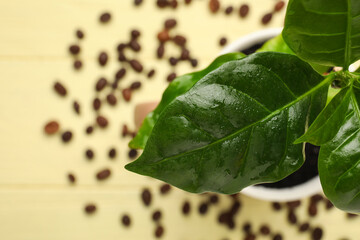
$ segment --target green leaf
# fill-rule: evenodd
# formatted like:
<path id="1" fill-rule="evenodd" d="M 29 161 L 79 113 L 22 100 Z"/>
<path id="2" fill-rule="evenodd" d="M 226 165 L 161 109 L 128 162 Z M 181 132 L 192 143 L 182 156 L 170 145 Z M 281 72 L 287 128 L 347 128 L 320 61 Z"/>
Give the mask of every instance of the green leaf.
<path id="1" fill-rule="evenodd" d="M 242 59 L 226 63 L 200 80 L 189 91 L 173 100 L 162 112 L 152 131 L 142 155 L 135 161 L 125 166 L 128 170 L 162 180 L 187 191 L 199 193 L 199 192 L 210 191 L 231 194 L 239 191 L 249 185 L 264 182 L 273 182 L 281 179 L 295 171 L 303 164 L 302 145 L 292 145 L 294 141 L 305 132 L 308 122 L 312 121 L 325 105 L 328 83 L 307 64 L 293 55 L 271 52 L 254 54 Z"/>
<path id="2" fill-rule="evenodd" d="M 259 49 L 256 51 L 259 52 L 271 51 L 285 53 L 296 55 L 295 54 L 288 46 L 283 39 L 282 35 L 281 34 L 269 40 Z M 322 74 L 328 71 L 329 67 L 313 63 L 310 63 L 310 64 L 318 73 Z"/>
<path id="3" fill-rule="evenodd" d="M 290 54 L 295 55 L 294 53 L 288 46 L 283 39 L 282 35 L 281 34 L 269 40 L 260 48 L 255 52 L 259 52 L 272 51 L 277 52 L 286 53 Z"/>
<path id="4" fill-rule="evenodd" d="M 339 123 L 341 123 L 345 117 L 347 112 L 351 94 L 350 88 L 348 87 L 341 90 L 330 102 L 326 107 L 319 115 L 303 136 L 302 136 L 293 143 L 296 144 L 304 142 L 308 142 L 314 145 L 319 146 L 327 142 L 333 138 L 338 131 L 340 127 Z"/>
<path id="5" fill-rule="evenodd" d="M 349 65 L 360 58 L 360 0 L 318 0 L 314 1 L 306 0 L 290 0 L 288 5 L 283 33 L 284 39 L 291 49 L 301 58 L 307 61 L 329 66 L 343 66 L 346 70 Z"/>
<path id="6" fill-rule="evenodd" d="M 324 192 L 329 199 L 333 202 L 336 207 L 346 211 L 360 213 L 360 148 L 360 112 L 359 108 L 360 98 L 360 87 L 358 83 L 348 89 L 343 101 L 341 105 L 347 106 L 347 111 L 343 118 L 343 121 L 339 122 L 338 123 L 340 127 L 339 130 L 331 140 L 321 145 L 319 157 L 319 174 Z"/>
<path id="7" fill-rule="evenodd" d="M 208 67 L 203 70 L 178 77 L 170 84 L 164 92 L 161 101 L 155 110 L 147 115 L 143 122 L 141 127 L 138 132 L 135 138 L 130 141 L 129 146 L 132 148 L 136 148 L 143 149 L 145 146 L 149 136 L 159 116 L 166 106 L 178 96 L 186 92 L 198 81 L 207 74 L 212 71 L 219 67 L 223 64 L 229 61 L 236 60 L 244 57 L 245 55 L 239 52 L 235 52 L 233 53 L 225 54 L 216 58 Z"/>

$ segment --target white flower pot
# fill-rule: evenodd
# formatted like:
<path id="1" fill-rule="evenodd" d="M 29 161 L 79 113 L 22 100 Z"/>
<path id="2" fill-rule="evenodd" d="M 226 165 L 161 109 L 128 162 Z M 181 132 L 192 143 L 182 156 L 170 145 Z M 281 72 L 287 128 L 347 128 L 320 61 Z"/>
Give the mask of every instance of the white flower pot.
<path id="1" fill-rule="evenodd" d="M 316 176 L 306 182 L 292 187 L 284 188 L 269 188 L 262 186 L 252 186 L 245 188 L 240 192 L 244 194 L 258 199 L 272 201 L 291 201 L 301 199 L 317 193 L 321 193 L 322 189 L 319 178 L 320 177 Z M 220 55 L 227 53 L 239 51 L 249 48 L 255 44 L 262 43 L 267 40 L 280 34 L 283 28 L 274 28 L 272 29 L 266 29 L 249 34 L 238 39 L 225 47 L 220 53 Z"/>

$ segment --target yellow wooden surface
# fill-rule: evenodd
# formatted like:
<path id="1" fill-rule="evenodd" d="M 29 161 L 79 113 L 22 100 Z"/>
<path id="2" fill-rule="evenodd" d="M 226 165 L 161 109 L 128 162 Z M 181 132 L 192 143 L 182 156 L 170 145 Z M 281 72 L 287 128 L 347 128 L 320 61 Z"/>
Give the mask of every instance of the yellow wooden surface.
<path id="1" fill-rule="evenodd" d="M 214 15 L 209 13 L 207 0 L 194 1 L 190 6 L 179 5 L 177 10 L 165 9 L 159 10 L 155 5 L 155 0 L 147 0 L 139 7 L 134 7 L 131 0 L 0 0 L 0 239 L 12 240 L 81 239 L 153 239 L 155 226 L 151 219 L 152 212 L 160 208 L 163 213 L 162 223 L 166 229 L 163 239 L 181 240 L 204 239 L 240 239 L 244 237 L 240 227 L 246 221 L 251 221 L 256 232 L 261 223 L 270 223 L 274 232 L 281 232 L 285 239 L 310 239 L 310 234 L 298 234 L 297 228 L 288 224 L 286 218 L 286 211 L 272 212 L 270 203 L 241 196 L 243 207 L 236 218 L 237 224 L 233 231 L 217 224 L 217 217 L 220 211 L 230 206 L 229 197 L 221 196 L 219 205 L 210 208 L 207 216 L 200 216 L 197 212 L 198 204 L 205 200 L 206 196 L 189 194 L 174 188 L 166 197 L 159 194 L 160 182 L 125 171 L 123 167 L 129 160 L 127 156 L 129 139 L 120 137 L 121 126 L 125 123 L 133 128 L 133 110 L 136 103 L 159 99 L 167 84 L 164 79 L 171 69 L 165 60 L 156 60 L 155 53 L 157 44 L 156 36 L 166 18 L 174 17 L 179 21 L 175 32 L 186 35 L 191 53 L 200 60 L 198 69 L 207 65 L 219 52 L 218 39 L 225 35 L 230 42 L 250 32 L 264 28 L 260 23 L 260 17 L 274 7 L 276 0 L 248 0 L 251 11 L 246 20 L 238 18 L 237 9 L 243 1 L 230 0 L 222 1 L 223 5 L 233 4 L 236 10 L 230 17 L 222 13 Z M 94 115 L 90 107 L 94 94 L 93 85 L 100 76 L 111 78 L 119 67 L 115 53 L 117 43 L 128 40 L 130 30 L 134 28 L 140 29 L 142 50 L 139 55 L 147 70 L 153 67 L 158 71 L 152 81 L 130 72 L 120 85 L 126 86 L 136 79 L 141 78 L 144 86 L 134 95 L 130 104 L 122 101 L 115 107 L 105 106 L 102 112 L 111 122 L 106 130 L 96 131 L 90 137 L 84 134 L 84 127 L 93 121 Z M 335 209 L 326 212 L 321 204 L 318 216 L 309 220 L 306 199 L 297 211 L 299 219 L 324 228 L 324 239 L 360 239 L 359 219 L 348 220 L 343 212 Z M 82 51 L 80 55 L 85 67 L 77 73 L 72 68 L 72 58 L 68 53 L 68 45 L 77 42 L 73 32 L 78 28 L 84 29 L 86 36 L 81 42 Z M 57 119 L 63 128 L 74 131 L 74 137 L 70 144 L 63 144 L 58 136 L 46 136 L 43 132 L 43 125 L 50 119 Z M 60 80 L 70 90 L 65 100 L 57 96 L 52 89 L 55 80 Z M 145 207 L 140 200 L 140 193 L 145 186 L 153 191 L 153 202 L 150 207 Z M 113 173 L 109 180 L 99 183 L 95 178 L 96 172 L 105 167 L 111 168 Z M 111 55 L 107 67 L 100 68 L 96 62 L 97 54 L 104 49 Z M 92 216 L 85 215 L 82 208 L 88 202 L 95 202 L 99 210 Z M 191 200 L 192 211 L 189 217 L 183 217 L 180 210 L 184 199 Z M 107 25 L 100 24 L 97 19 L 102 11 L 110 11 L 113 18 Z M 133 221 L 131 227 L 127 229 L 120 224 L 120 216 L 127 212 Z M 268 27 L 278 27 L 283 24 L 283 12 L 275 15 Z M 82 104 L 82 113 L 80 117 L 75 115 L 71 107 L 74 98 Z M 91 163 L 85 159 L 84 152 L 87 147 L 92 147 L 97 155 Z M 76 186 L 69 185 L 65 175 L 72 171 L 78 179 Z M 119 151 L 116 160 L 109 160 L 106 153 L 113 146 Z M 175 72 L 181 74 L 194 70 L 182 62 Z"/>

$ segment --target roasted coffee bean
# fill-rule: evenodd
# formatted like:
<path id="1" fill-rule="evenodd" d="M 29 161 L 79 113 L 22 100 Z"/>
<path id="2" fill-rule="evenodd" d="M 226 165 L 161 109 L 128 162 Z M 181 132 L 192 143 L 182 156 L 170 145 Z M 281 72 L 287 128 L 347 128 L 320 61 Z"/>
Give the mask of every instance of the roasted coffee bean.
<path id="1" fill-rule="evenodd" d="M 136 52 L 140 51 L 141 50 L 141 46 L 140 45 L 136 40 L 131 40 L 133 41 L 130 41 L 129 45 L 131 49 L 135 51 Z"/>
<path id="2" fill-rule="evenodd" d="M 263 25 L 266 25 L 271 21 L 273 13 L 272 15 L 272 13 L 268 13 L 263 16 L 261 21 Z"/>
<path id="3" fill-rule="evenodd" d="M 114 81 L 111 85 L 112 89 L 117 89 L 118 88 L 119 80 L 114 80 Z"/>
<path id="4" fill-rule="evenodd" d="M 219 199 L 218 195 L 214 194 L 212 196 L 211 194 L 209 201 L 211 202 L 209 203 L 216 204 L 217 204 L 219 200 Z"/>
<path id="5" fill-rule="evenodd" d="M 250 223 L 248 222 L 244 223 L 244 224 L 242 228 L 243 231 L 248 234 L 251 233 L 252 229 L 252 227 Z"/>
<path id="6" fill-rule="evenodd" d="M 159 32 L 157 36 L 158 40 L 163 43 L 169 40 L 170 40 L 170 36 L 167 30 L 162 30 L 164 31 Z"/>
<path id="7" fill-rule="evenodd" d="M 141 4 L 143 1 L 144 0 L 134 0 L 134 4 L 137 6 Z"/>
<path id="8" fill-rule="evenodd" d="M 277 12 L 281 11 L 285 5 L 285 2 L 284 1 L 280 1 L 278 2 L 277 2 L 274 8 L 274 11 Z"/>
<path id="9" fill-rule="evenodd" d="M 198 63 L 197 59 L 192 59 L 190 60 L 192 67 L 196 67 L 198 64 Z"/>
<path id="10" fill-rule="evenodd" d="M 210 0 L 209 2 L 209 6 L 210 10 L 212 13 L 216 13 L 219 9 L 220 8 L 220 4 L 219 0 Z"/>
<path id="11" fill-rule="evenodd" d="M 301 205 L 301 201 L 299 200 L 295 200 L 297 201 L 292 201 L 286 202 L 286 206 L 287 205 L 289 209 L 294 209 L 300 206 Z"/>
<path id="12" fill-rule="evenodd" d="M 135 90 L 135 89 L 139 89 L 141 86 L 141 82 L 140 81 L 136 81 L 134 82 L 130 85 L 130 89 Z"/>
<path id="13" fill-rule="evenodd" d="M 178 4 L 177 0 L 173 0 L 170 2 L 170 6 L 174 9 L 176 9 L 178 5 Z"/>
<path id="14" fill-rule="evenodd" d="M 116 149 L 115 148 L 111 148 L 108 154 L 109 158 L 113 159 L 114 158 L 116 157 Z"/>
<path id="15" fill-rule="evenodd" d="M 292 210 L 291 209 L 288 213 L 287 218 L 290 224 L 296 224 L 297 222 L 297 218 L 294 211 Z"/>
<path id="16" fill-rule="evenodd" d="M 127 44 L 121 43 L 119 45 L 118 43 L 117 50 L 118 52 L 122 52 L 127 46 Z"/>
<path id="17" fill-rule="evenodd" d="M 233 7 L 231 6 L 227 7 L 225 10 L 225 14 L 228 15 L 232 13 L 233 11 Z"/>
<path id="18" fill-rule="evenodd" d="M 127 227 L 131 225 L 131 221 L 130 217 L 126 214 L 122 216 L 122 220 L 121 220 L 123 225 Z"/>
<path id="19" fill-rule="evenodd" d="M 170 73 L 167 77 L 167 81 L 170 82 L 172 82 L 176 77 L 176 73 Z"/>
<path id="20" fill-rule="evenodd" d="M 164 228 L 160 225 L 158 226 L 157 227 L 155 231 L 155 237 L 159 238 L 162 237 L 162 236 L 164 232 Z"/>
<path id="21" fill-rule="evenodd" d="M 347 218 L 349 218 L 349 219 L 358 217 L 358 215 L 357 214 L 347 213 Z"/>
<path id="22" fill-rule="evenodd" d="M 120 52 L 118 58 L 118 59 L 120 62 L 124 62 L 128 60 L 127 59 L 125 55 L 123 54 L 125 53 Z"/>
<path id="23" fill-rule="evenodd" d="M 108 56 L 106 52 L 101 52 L 98 57 L 98 61 L 101 66 L 105 66 L 106 65 L 108 60 Z"/>
<path id="24" fill-rule="evenodd" d="M 72 132 L 70 131 L 66 131 L 62 134 L 62 138 L 63 142 L 69 142 L 72 138 Z"/>
<path id="25" fill-rule="evenodd" d="M 314 194 L 316 195 L 311 196 L 310 201 L 310 203 L 317 203 L 322 200 L 323 200 L 323 196 L 319 194 Z"/>
<path id="26" fill-rule="evenodd" d="M 245 240 L 255 240 L 256 238 L 257 237 L 253 234 L 251 233 L 245 237 Z"/>
<path id="27" fill-rule="evenodd" d="M 162 184 L 164 185 L 161 185 L 160 189 L 160 193 L 163 194 L 163 195 L 168 193 L 171 189 L 171 185 L 167 184 Z"/>
<path id="28" fill-rule="evenodd" d="M 114 94 L 108 94 L 106 98 L 108 103 L 113 106 L 116 105 L 117 101 L 117 99 Z"/>
<path id="29" fill-rule="evenodd" d="M 93 127 L 92 126 L 88 126 L 86 129 L 86 133 L 89 134 L 91 134 L 93 131 Z"/>
<path id="30" fill-rule="evenodd" d="M 162 216 L 162 213 L 158 210 L 156 210 L 152 215 L 152 219 L 156 222 L 160 220 Z"/>
<path id="31" fill-rule="evenodd" d="M 188 215 L 189 214 L 191 209 L 190 204 L 188 201 L 185 201 L 182 206 L 182 212 L 184 215 Z"/>
<path id="32" fill-rule="evenodd" d="M 74 44 L 75 45 L 71 45 L 69 48 L 70 53 L 74 55 L 76 55 L 80 53 L 80 47 L 78 45 Z"/>
<path id="33" fill-rule="evenodd" d="M 127 136 L 129 132 L 128 127 L 126 124 L 124 124 L 122 130 L 122 135 L 123 137 Z"/>
<path id="34" fill-rule="evenodd" d="M 283 238 L 281 234 L 276 234 L 273 236 L 273 240 L 282 240 Z"/>
<path id="35" fill-rule="evenodd" d="M 82 30 L 78 29 L 76 32 L 76 37 L 79 39 L 83 39 L 84 38 L 84 34 Z"/>
<path id="36" fill-rule="evenodd" d="M 105 117 L 101 116 L 98 116 L 96 119 L 97 124 L 102 128 L 103 128 L 107 127 L 108 123 L 108 121 Z"/>
<path id="37" fill-rule="evenodd" d="M 109 22 L 111 18 L 111 14 L 107 12 L 106 12 L 102 14 L 101 14 L 99 19 L 101 23 L 105 23 Z"/>
<path id="38" fill-rule="evenodd" d="M 61 96 L 65 96 L 67 95 L 67 91 L 65 87 L 59 82 L 55 82 L 54 87 L 55 91 Z"/>
<path id="39" fill-rule="evenodd" d="M 149 189 L 145 188 L 147 189 L 143 189 L 143 191 L 141 195 L 142 200 L 145 206 L 149 206 L 151 203 L 152 199 L 152 195 Z"/>
<path id="40" fill-rule="evenodd" d="M 129 102 L 131 100 L 131 96 L 132 94 L 131 89 L 127 88 L 122 90 L 122 95 L 125 101 Z"/>
<path id="41" fill-rule="evenodd" d="M 190 4 L 192 1 L 193 0 L 185 0 L 185 4 Z"/>
<path id="42" fill-rule="evenodd" d="M 183 48 L 181 54 L 180 58 L 181 60 L 185 60 L 189 59 L 190 54 L 189 50 L 188 50 L 184 48 L 184 50 Z"/>
<path id="43" fill-rule="evenodd" d="M 80 114 L 80 104 L 76 101 L 74 101 L 73 104 L 74 111 L 78 114 Z"/>
<path id="44" fill-rule="evenodd" d="M 230 213 L 233 215 L 235 215 L 238 211 L 240 209 L 241 205 L 239 201 L 235 201 L 232 206 L 230 210 Z"/>
<path id="45" fill-rule="evenodd" d="M 100 171 L 96 174 L 96 178 L 100 181 L 100 180 L 104 180 L 108 178 L 111 174 L 111 171 L 109 169 L 105 169 Z"/>
<path id="46" fill-rule="evenodd" d="M 177 23 L 177 21 L 175 19 L 171 18 L 172 19 L 167 19 L 164 24 L 165 29 L 170 29 L 175 27 Z"/>
<path id="47" fill-rule="evenodd" d="M 278 202 L 274 202 L 273 201 L 272 206 L 275 211 L 277 211 L 281 210 L 282 207 L 280 203 Z"/>
<path id="48" fill-rule="evenodd" d="M 56 121 L 51 121 L 47 123 L 44 127 L 44 129 L 45 133 L 50 135 L 53 134 L 57 133 L 60 127 L 59 123 Z"/>
<path id="49" fill-rule="evenodd" d="M 170 57 L 169 60 L 170 65 L 174 66 L 178 63 L 178 59 L 174 58 L 175 57 Z"/>
<path id="50" fill-rule="evenodd" d="M 140 31 L 139 31 L 135 29 L 134 28 L 131 32 L 131 38 L 134 39 L 138 38 L 141 34 Z"/>
<path id="51" fill-rule="evenodd" d="M 96 210 L 97 209 L 95 205 L 93 204 L 87 204 L 84 209 L 87 214 L 93 214 Z"/>
<path id="52" fill-rule="evenodd" d="M 165 50 L 164 45 L 162 42 L 157 49 L 157 56 L 158 58 L 162 58 L 164 55 Z"/>
<path id="53" fill-rule="evenodd" d="M 199 209 L 198 209 L 200 214 L 203 215 L 207 213 L 208 209 L 208 204 L 206 203 L 202 203 L 199 205 Z"/>
<path id="54" fill-rule="evenodd" d="M 299 226 L 299 230 L 300 232 L 304 232 L 308 230 L 309 230 L 310 226 L 309 223 L 304 223 Z"/>
<path id="55" fill-rule="evenodd" d="M 115 79 L 118 80 L 122 79 L 125 75 L 126 73 L 126 69 L 125 68 L 121 68 L 121 69 L 117 71 L 115 75 Z"/>
<path id="56" fill-rule="evenodd" d="M 314 240 L 320 240 L 322 238 L 323 234 L 323 230 L 321 228 L 317 227 L 315 228 L 314 228 L 311 234 L 311 239 Z"/>
<path id="57" fill-rule="evenodd" d="M 101 105 L 101 102 L 99 98 L 95 98 L 93 101 L 93 107 L 95 111 L 96 109 L 96 111 L 100 109 Z"/>
<path id="58" fill-rule="evenodd" d="M 232 217 L 230 213 L 226 212 L 221 212 L 219 216 L 218 217 L 218 221 L 219 223 L 223 223 L 225 224 L 231 221 Z"/>
<path id="59" fill-rule="evenodd" d="M 132 68 L 137 72 L 142 72 L 143 68 L 142 64 L 138 61 L 134 59 L 135 60 L 130 60 L 130 62 L 129 62 Z"/>
<path id="60" fill-rule="evenodd" d="M 156 2 L 158 7 L 160 8 L 164 8 L 164 7 L 168 6 L 168 0 L 157 0 L 157 2 Z"/>
<path id="61" fill-rule="evenodd" d="M 94 155 L 94 153 L 91 149 L 87 149 L 85 152 L 86 157 L 90 160 L 93 159 Z"/>
<path id="62" fill-rule="evenodd" d="M 71 173 L 68 174 L 68 179 L 70 182 L 71 183 L 75 183 L 76 181 L 76 180 L 75 176 Z"/>
<path id="63" fill-rule="evenodd" d="M 229 219 L 229 221 L 225 223 L 229 229 L 234 229 L 235 228 L 235 224 L 234 219 L 230 218 L 232 219 Z"/>
<path id="64" fill-rule="evenodd" d="M 135 149 L 131 149 L 128 154 L 129 158 L 133 159 L 137 157 L 138 155 L 138 151 Z"/>
<path id="65" fill-rule="evenodd" d="M 148 72 L 147 76 L 148 78 L 152 78 L 155 73 L 155 71 L 156 70 L 152 69 Z"/>
<path id="66" fill-rule="evenodd" d="M 186 38 L 184 36 L 180 35 L 176 35 L 173 39 L 174 43 L 180 46 L 184 46 L 186 42 Z"/>
<path id="67" fill-rule="evenodd" d="M 248 15 L 249 11 L 249 5 L 245 4 L 244 4 L 240 6 L 239 10 L 239 14 L 241 18 L 244 18 Z"/>
<path id="68" fill-rule="evenodd" d="M 270 227 L 267 225 L 262 225 L 260 228 L 260 233 L 263 235 L 269 235 L 271 231 L 270 232 Z"/>
<path id="69" fill-rule="evenodd" d="M 313 217 L 317 215 L 317 207 L 316 203 L 311 203 L 308 207 L 308 213 L 310 217 Z"/>
<path id="70" fill-rule="evenodd" d="M 222 37 L 219 41 L 220 46 L 222 46 L 226 45 L 227 41 L 228 40 L 224 37 Z"/>
<path id="71" fill-rule="evenodd" d="M 82 61 L 78 60 L 75 60 L 73 64 L 74 69 L 78 70 L 81 69 L 83 64 L 82 65 Z"/>

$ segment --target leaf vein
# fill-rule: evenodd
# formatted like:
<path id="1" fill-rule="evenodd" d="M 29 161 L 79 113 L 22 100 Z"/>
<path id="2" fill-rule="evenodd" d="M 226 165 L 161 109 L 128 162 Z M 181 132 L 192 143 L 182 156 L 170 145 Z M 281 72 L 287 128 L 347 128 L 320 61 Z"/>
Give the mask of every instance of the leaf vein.
<path id="1" fill-rule="evenodd" d="M 243 95 L 247 97 L 252 100 L 258 105 L 269 113 L 273 112 L 271 111 L 261 103 L 254 98 L 249 95 L 246 93 L 240 90 L 233 87 L 233 86 L 217 83 L 215 83 L 216 85 L 225 86 L 225 87 L 230 88 Z"/>
<path id="2" fill-rule="evenodd" d="M 174 157 L 179 157 L 189 155 L 197 151 L 202 150 L 218 143 L 226 140 L 241 133 L 250 128 L 260 123 L 261 122 L 271 118 L 276 115 L 283 110 L 299 102 L 303 99 L 309 96 L 313 93 L 321 88 L 330 82 L 333 78 L 329 77 L 330 78 L 326 78 L 321 82 L 309 91 L 298 97 L 298 98 L 284 106 L 274 111 L 270 114 L 259 120 L 252 123 L 247 126 L 240 129 L 228 135 L 209 144 L 202 147 L 178 154 L 174 156 L 170 156 L 161 160 L 157 162 L 152 163 L 151 165 L 156 165 L 169 160 Z"/>

